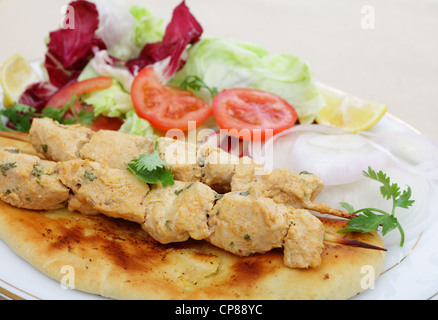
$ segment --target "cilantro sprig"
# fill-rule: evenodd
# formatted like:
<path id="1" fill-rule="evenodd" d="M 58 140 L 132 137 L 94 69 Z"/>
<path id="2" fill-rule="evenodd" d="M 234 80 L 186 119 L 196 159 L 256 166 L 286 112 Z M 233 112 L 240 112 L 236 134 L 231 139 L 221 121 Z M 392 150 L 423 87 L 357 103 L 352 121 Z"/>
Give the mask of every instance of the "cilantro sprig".
<path id="1" fill-rule="evenodd" d="M 83 125 L 91 125 L 96 119 L 94 112 L 83 109 L 78 113 L 76 111 L 73 104 L 76 100 L 76 94 L 71 99 L 66 105 L 59 109 L 49 106 L 43 109 L 41 114 L 38 116 L 42 117 L 46 117 L 51 118 L 56 121 L 62 124 L 70 124 L 79 123 Z M 65 114 L 66 114 L 69 110 L 74 118 L 64 118 Z"/>
<path id="2" fill-rule="evenodd" d="M 384 199 L 392 200 L 392 209 L 390 213 L 380 209 L 374 208 L 366 208 L 355 210 L 352 205 L 345 202 L 341 202 L 341 206 L 349 212 L 353 214 L 359 214 L 358 217 L 351 219 L 347 227 L 340 230 L 337 232 L 360 232 L 364 233 L 373 231 L 377 231 L 380 226 L 383 235 L 384 235 L 396 228 L 400 231 L 401 237 L 400 246 L 403 246 L 405 237 L 404 231 L 401 225 L 395 216 L 395 212 L 396 208 L 403 208 L 407 209 L 414 204 L 415 200 L 411 200 L 411 189 L 408 185 L 406 190 L 401 191 L 399 186 L 395 183 L 391 183 L 390 178 L 386 174 L 381 171 L 377 172 L 368 167 L 368 171 L 363 171 L 364 176 L 379 182 L 381 183 L 380 192 Z"/>
<path id="3" fill-rule="evenodd" d="M 157 150 L 155 150 L 149 154 L 142 154 L 137 158 L 130 161 L 126 166 L 128 170 L 132 172 L 141 180 L 149 184 L 156 184 L 161 182 L 163 186 L 173 185 L 174 181 L 173 174 L 169 164 L 161 159 Z"/>
<path id="4" fill-rule="evenodd" d="M 11 122 L 15 129 L 15 130 L 5 126 L 1 120 L 0 123 L 0 130 L 4 131 L 17 132 L 15 131 L 22 132 L 28 132 L 30 128 L 32 118 L 35 117 L 36 109 L 31 107 L 27 105 L 15 103 L 12 107 L 6 109 L 0 110 L 0 115 L 5 116 Z"/>
<path id="5" fill-rule="evenodd" d="M 74 95 L 70 101 L 66 105 L 59 109 L 49 106 L 45 107 L 39 114 L 35 108 L 34 108 L 24 104 L 16 103 L 11 107 L 6 109 L 0 110 L 0 115 L 5 116 L 11 123 L 14 129 L 8 128 L 0 120 L 0 130 L 15 132 L 29 132 L 33 118 L 43 118 L 45 117 L 50 118 L 62 124 L 70 124 L 79 123 L 83 125 L 91 125 L 96 118 L 93 112 L 83 109 L 78 113 L 74 110 L 73 104 L 76 99 L 76 95 Z M 69 110 L 74 118 L 63 117 Z"/>
<path id="6" fill-rule="evenodd" d="M 184 79 L 180 85 L 181 89 L 185 90 L 188 88 L 196 92 L 200 91 L 202 87 L 203 88 L 207 89 L 210 93 L 212 99 L 213 98 L 218 94 L 218 89 L 215 87 L 211 88 L 201 79 L 197 76 L 193 75 L 189 75 Z"/>

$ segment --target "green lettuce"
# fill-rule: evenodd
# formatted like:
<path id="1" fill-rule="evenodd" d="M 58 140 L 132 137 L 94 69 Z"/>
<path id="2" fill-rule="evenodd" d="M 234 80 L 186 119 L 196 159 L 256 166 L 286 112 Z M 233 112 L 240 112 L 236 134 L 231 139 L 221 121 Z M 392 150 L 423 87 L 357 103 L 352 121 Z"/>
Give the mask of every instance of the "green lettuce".
<path id="1" fill-rule="evenodd" d="M 170 84 L 180 85 L 186 77 L 191 75 L 198 76 L 210 87 L 215 87 L 220 90 L 234 87 L 258 89 L 276 94 L 290 103 L 297 111 L 300 123 L 304 124 L 313 122 L 317 113 L 326 104 L 314 81 L 312 73 L 308 65 L 297 57 L 283 54 L 270 54 L 264 49 L 256 45 L 239 41 L 215 38 L 207 38 L 198 42 L 188 50 L 188 58 L 184 67 L 171 79 Z"/>
<path id="2" fill-rule="evenodd" d="M 164 35 L 163 20 L 160 18 L 154 16 L 150 10 L 143 6 L 134 5 L 129 8 L 131 14 L 135 19 L 132 36 L 132 40 L 139 49 L 142 49 L 146 43 L 151 43 L 161 41 Z"/>
<path id="3" fill-rule="evenodd" d="M 122 89 L 122 88 L 118 81 L 114 80 L 112 86 L 106 89 L 94 91 L 81 96 L 81 100 L 87 104 L 94 106 L 94 112 L 96 116 L 101 115 L 109 117 L 122 117 L 128 112 L 134 109 L 131 98 L 131 95 Z"/>
<path id="4" fill-rule="evenodd" d="M 99 14 L 99 26 L 95 34 L 102 39 L 106 46 L 107 50 L 111 56 L 123 60 L 127 60 L 136 58 L 146 43 L 159 41 L 163 38 L 164 30 L 162 20 L 154 16 L 146 7 L 138 6 L 127 7 L 125 1 L 115 0 L 94 0 Z"/>
<path id="5" fill-rule="evenodd" d="M 138 116 L 135 111 L 128 111 L 125 116 L 124 122 L 119 130 L 121 132 L 146 137 L 151 139 L 155 139 L 161 136 L 158 132 L 155 131 L 148 121 L 139 117 Z"/>

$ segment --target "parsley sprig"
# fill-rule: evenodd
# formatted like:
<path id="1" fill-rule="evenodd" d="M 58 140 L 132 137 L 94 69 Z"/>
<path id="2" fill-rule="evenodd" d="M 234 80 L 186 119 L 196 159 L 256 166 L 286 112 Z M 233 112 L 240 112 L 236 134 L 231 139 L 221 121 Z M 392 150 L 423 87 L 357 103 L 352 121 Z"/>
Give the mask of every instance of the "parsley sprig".
<path id="1" fill-rule="evenodd" d="M 161 182 L 163 186 L 173 185 L 174 183 L 173 174 L 169 164 L 161 159 L 157 150 L 155 150 L 149 154 L 142 154 L 137 158 L 132 160 L 126 165 L 127 169 L 134 173 L 139 179 L 149 184 L 156 184 Z"/>
<path id="2" fill-rule="evenodd" d="M 70 124 L 79 123 L 83 125 L 91 125 L 96 119 L 94 112 L 83 109 L 77 114 L 73 105 L 76 100 L 76 94 L 71 99 L 66 105 L 59 109 L 49 106 L 43 109 L 41 114 L 38 116 L 44 117 L 48 117 L 53 119 L 61 124 Z M 65 114 L 66 114 L 69 110 L 74 118 L 64 118 Z"/>
<path id="3" fill-rule="evenodd" d="M 193 75 L 189 75 L 184 79 L 180 85 L 181 89 L 185 90 L 188 88 L 196 92 L 200 91 L 202 87 L 203 88 L 207 89 L 210 93 L 212 99 L 215 95 L 218 94 L 218 89 L 215 87 L 211 88 L 201 79 L 197 76 Z"/>
<path id="4" fill-rule="evenodd" d="M 341 206 L 349 212 L 353 214 L 359 214 L 358 217 L 351 219 L 347 227 L 340 230 L 337 232 L 360 232 L 364 233 L 373 231 L 377 231 L 380 226 L 383 236 L 397 227 L 401 235 L 400 246 L 403 246 L 405 237 L 404 231 L 401 225 L 395 216 L 395 212 L 396 208 L 409 208 L 413 204 L 415 200 L 411 200 L 411 189 L 408 185 L 406 190 L 401 191 L 399 186 L 395 183 L 391 183 L 390 178 L 386 174 L 381 171 L 377 172 L 377 173 L 368 166 L 368 171 L 363 171 L 364 176 L 379 182 L 381 183 L 380 192 L 384 199 L 388 200 L 392 199 L 392 209 L 390 213 L 380 209 L 374 208 L 366 208 L 355 210 L 352 205 L 345 202 L 341 202 Z"/>
<path id="5" fill-rule="evenodd" d="M 4 116 L 11 122 L 15 129 L 15 130 L 5 126 L 1 120 L 0 123 L 0 130 L 4 131 L 17 132 L 15 131 L 22 132 L 28 132 L 30 128 L 31 123 L 31 119 L 35 116 L 36 109 L 26 105 L 16 103 L 11 107 L 6 109 L 0 110 L 0 115 Z"/>
<path id="6" fill-rule="evenodd" d="M 16 103 L 11 107 L 0 111 L 0 115 L 5 116 L 11 123 L 15 129 L 8 128 L 0 120 L 0 130 L 15 132 L 29 132 L 31 124 L 33 118 L 43 118 L 45 117 L 50 118 L 62 124 L 70 124 L 79 123 L 83 125 L 91 125 L 96 118 L 93 112 L 83 109 L 78 113 L 74 110 L 73 104 L 76 99 L 76 95 L 74 95 L 70 101 L 66 105 L 59 109 L 49 106 L 45 107 L 39 114 L 34 108 L 24 104 Z M 69 110 L 74 118 L 63 117 Z"/>

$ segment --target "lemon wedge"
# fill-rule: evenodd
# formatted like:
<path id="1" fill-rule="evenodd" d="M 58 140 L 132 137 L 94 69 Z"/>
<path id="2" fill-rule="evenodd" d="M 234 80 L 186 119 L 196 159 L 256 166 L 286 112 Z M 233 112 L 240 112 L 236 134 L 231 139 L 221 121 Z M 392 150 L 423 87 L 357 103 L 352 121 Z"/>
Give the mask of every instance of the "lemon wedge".
<path id="1" fill-rule="evenodd" d="M 383 116 L 387 110 L 387 105 L 376 102 L 363 100 L 325 85 L 319 85 L 320 91 L 326 103 L 326 106 L 322 108 L 317 115 L 315 120 L 319 124 L 329 125 L 341 128 L 353 133 L 367 130 L 374 126 Z"/>
<path id="2" fill-rule="evenodd" d="M 10 107 L 17 101 L 28 85 L 38 81 L 39 77 L 25 58 L 20 54 L 15 54 L 4 63 L 1 68 L 0 82 L 3 89 L 3 103 L 6 108 Z"/>

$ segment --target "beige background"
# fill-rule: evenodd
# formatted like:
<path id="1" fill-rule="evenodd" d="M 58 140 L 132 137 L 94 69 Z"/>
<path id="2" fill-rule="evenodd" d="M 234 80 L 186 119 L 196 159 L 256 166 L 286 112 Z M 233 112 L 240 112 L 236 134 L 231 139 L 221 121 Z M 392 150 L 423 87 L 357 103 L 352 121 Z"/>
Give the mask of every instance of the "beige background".
<path id="1" fill-rule="evenodd" d="M 273 53 L 286 53 L 296 55 L 310 63 L 317 80 L 366 99 L 379 101 L 387 104 L 391 113 L 438 141 L 438 97 L 438 0 L 257 0 L 185 0 L 204 28 L 204 35 L 246 40 L 263 46 Z M 62 17 L 61 7 L 69 1 L 59 0 L 0 0 L 0 63 L 18 51 L 30 60 L 44 57 L 44 37 L 59 25 Z M 180 0 L 128 0 L 127 4 L 145 4 L 168 23 L 173 8 L 178 4 Z M 374 11 L 374 29 L 364 29 L 361 25 L 366 19 L 364 6 L 370 6 Z"/>

